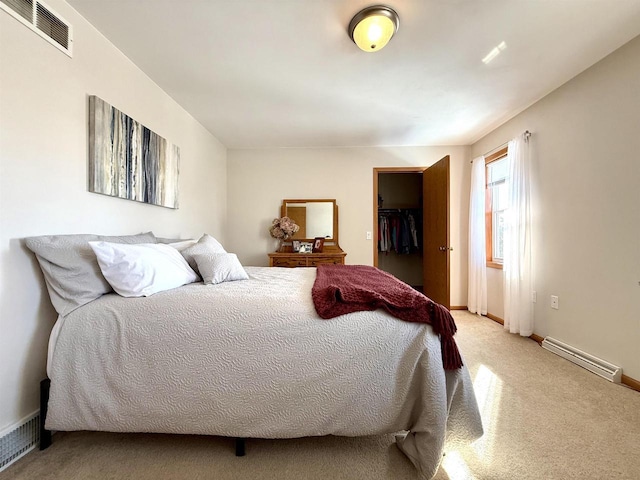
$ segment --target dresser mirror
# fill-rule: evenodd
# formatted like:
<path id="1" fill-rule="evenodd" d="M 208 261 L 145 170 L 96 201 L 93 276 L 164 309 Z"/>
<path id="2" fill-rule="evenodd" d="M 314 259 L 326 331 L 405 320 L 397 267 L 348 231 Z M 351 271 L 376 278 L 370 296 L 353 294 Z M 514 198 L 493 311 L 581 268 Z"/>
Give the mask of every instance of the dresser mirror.
<path id="1" fill-rule="evenodd" d="M 338 211 L 335 199 L 285 199 L 282 204 L 281 211 L 281 216 L 287 216 L 293 220 L 300 228 L 294 235 L 291 240 L 310 241 L 317 237 L 321 237 L 325 238 L 325 242 L 338 244 Z"/>

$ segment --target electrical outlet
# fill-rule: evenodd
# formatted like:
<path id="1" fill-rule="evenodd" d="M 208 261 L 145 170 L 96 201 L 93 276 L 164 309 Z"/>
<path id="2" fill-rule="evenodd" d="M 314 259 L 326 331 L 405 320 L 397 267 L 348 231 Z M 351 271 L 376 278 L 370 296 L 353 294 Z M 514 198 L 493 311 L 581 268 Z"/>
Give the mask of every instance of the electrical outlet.
<path id="1" fill-rule="evenodd" d="M 531 300 L 534 304 L 535 303 L 537 302 L 537 293 L 536 291 L 532 291 L 532 296 Z"/>
<path id="2" fill-rule="evenodd" d="M 559 297 L 555 295 L 551 295 L 551 308 L 556 310 L 559 309 Z"/>
<path id="3" fill-rule="evenodd" d="M 372 232 L 368 231 L 366 233 L 366 239 L 368 240 L 372 240 Z"/>

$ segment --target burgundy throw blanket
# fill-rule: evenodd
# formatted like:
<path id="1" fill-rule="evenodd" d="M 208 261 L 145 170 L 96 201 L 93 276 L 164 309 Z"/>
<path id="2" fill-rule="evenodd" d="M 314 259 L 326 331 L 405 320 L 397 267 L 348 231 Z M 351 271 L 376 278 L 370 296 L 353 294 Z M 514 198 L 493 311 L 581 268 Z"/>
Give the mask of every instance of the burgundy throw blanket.
<path id="1" fill-rule="evenodd" d="M 312 296 L 316 310 L 321 318 L 326 319 L 357 311 L 370 311 L 381 308 L 397 318 L 411 322 L 420 322 L 430 324 L 441 340 L 443 367 L 448 370 L 458 369 L 464 365 L 453 337 L 457 329 L 453 318 L 448 310 L 393 276 L 374 267 L 361 265 L 344 265 L 322 264 L 317 266 L 317 276 L 312 289 Z"/>

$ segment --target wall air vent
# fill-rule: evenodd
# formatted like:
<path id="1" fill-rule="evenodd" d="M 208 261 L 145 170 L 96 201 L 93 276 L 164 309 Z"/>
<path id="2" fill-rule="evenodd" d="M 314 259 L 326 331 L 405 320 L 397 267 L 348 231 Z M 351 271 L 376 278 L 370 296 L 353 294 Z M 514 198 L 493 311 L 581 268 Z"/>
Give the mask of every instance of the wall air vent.
<path id="1" fill-rule="evenodd" d="M 53 45 L 71 57 L 72 55 L 72 29 L 70 24 L 43 3 L 38 0 L 0 0 L 0 8 L 11 15 Z"/>
<path id="2" fill-rule="evenodd" d="M 39 429 L 40 415 L 38 411 L 8 428 L 0 432 L 0 472 L 35 448 L 38 444 L 39 440 Z"/>

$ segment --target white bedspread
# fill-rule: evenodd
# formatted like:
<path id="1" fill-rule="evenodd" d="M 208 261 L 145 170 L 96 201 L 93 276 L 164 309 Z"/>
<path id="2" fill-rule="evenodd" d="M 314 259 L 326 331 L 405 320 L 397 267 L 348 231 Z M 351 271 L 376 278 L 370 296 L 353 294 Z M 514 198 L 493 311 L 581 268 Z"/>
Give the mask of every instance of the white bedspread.
<path id="1" fill-rule="evenodd" d="M 354 313 L 327 321 L 317 317 L 310 294 L 315 277 L 315 268 L 291 269 L 246 267 L 250 280 L 207 285 L 196 283 L 144 298 L 125 298 L 109 293 L 67 315 L 58 336 L 49 372 L 52 382 L 46 428 L 54 430 L 83 430 L 206 434 L 236 437 L 281 438 L 323 435 L 359 436 L 410 430 L 409 434 L 396 441 L 426 479 L 433 477 L 439 465 L 447 433 L 450 440 L 469 442 L 481 436 L 482 428 L 468 369 L 446 372 L 442 369 L 440 343 L 428 325 L 404 322 L 381 311 Z"/>

